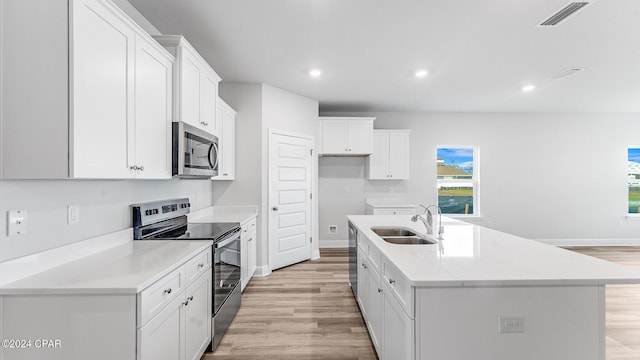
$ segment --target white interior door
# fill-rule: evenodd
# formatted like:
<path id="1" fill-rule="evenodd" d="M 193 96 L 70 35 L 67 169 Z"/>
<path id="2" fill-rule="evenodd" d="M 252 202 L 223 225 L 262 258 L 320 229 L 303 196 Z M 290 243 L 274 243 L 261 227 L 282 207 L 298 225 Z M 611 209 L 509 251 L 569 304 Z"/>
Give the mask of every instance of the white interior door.
<path id="1" fill-rule="evenodd" d="M 269 208 L 269 234 L 270 264 L 272 270 L 310 259 L 311 249 L 311 200 L 312 178 L 312 158 L 311 154 L 312 144 L 311 139 L 272 133 L 270 139 Z"/>

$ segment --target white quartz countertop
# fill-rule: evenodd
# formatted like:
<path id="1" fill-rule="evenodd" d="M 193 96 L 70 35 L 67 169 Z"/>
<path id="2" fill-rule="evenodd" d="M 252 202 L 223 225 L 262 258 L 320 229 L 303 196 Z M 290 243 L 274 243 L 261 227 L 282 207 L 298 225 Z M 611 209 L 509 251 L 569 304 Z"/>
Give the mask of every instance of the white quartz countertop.
<path id="1" fill-rule="evenodd" d="M 191 258 L 212 245 L 212 241 L 203 240 L 198 241 L 144 240 L 146 241 L 132 241 L 31 276 L 0 286 L 0 295 L 41 294 L 135 294 L 141 291 L 172 271 Z"/>
<path id="2" fill-rule="evenodd" d="M 188 215 L 188 221 L 192 223 L 205 222 L 238 222 L 242 224 L 257 216 L 257 207 L 253 206 L 214 206 L 198 210 Z"/>
<path id="3" fill-rule="evenodd" d="M 444 239 L 433 245 L 400 245 L 388 243 L 369 229 L 373 226 L 403 226 L 412 229 L 417 233 L 424 234 L 426 230 L 421 222 L 410 222 L 410 216 L 380 216 L 352 215 L 347 217 L 358 229 L 359 234 L 366 236 L 374 246 L 406 276 L 413 286 L 420 287 L 506 286 L 597 285 L 602 284 L 627 284 L 640 283 L 640 271 L 609 262 L 513 235 L 443 217 Z"/>

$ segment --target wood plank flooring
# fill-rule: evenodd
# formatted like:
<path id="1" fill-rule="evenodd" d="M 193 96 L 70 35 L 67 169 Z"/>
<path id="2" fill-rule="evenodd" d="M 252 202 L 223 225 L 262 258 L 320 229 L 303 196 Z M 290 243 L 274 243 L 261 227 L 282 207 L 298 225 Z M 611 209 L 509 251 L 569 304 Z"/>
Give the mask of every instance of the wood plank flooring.
<path id="1" fill-rule="evenodd" d="M 640 360 L 640 285 L 607 285 L 606 290 L 606 360 Z M 640 269 L 640 247 L 567 247 L 567 249 L 620 264 L 630 268 Z"/>
<path id="2" fill-rule="evenodd" d="M 356 360 L 377 359 L 362 318 L 349 286 L 348 273 L 348 255 L 346 249 L 321 249 L 321 259 L 313 261 L 308 261 L 275 271 L 267 277 L 254 277 L 247 286 L 243 295 L 241 307 L 219 346 L 214 353 L 205 353 L 201 360 L 244 359 L 328 359 L 351 359 Z"/>
<path id="3" fill-rule="evenodd" d="M 231 326 L 215 353 L 205 353 L 201 360 L 256 359 L 311 359 L 356 359 L 360 360 L 377 358 L 363 321 L 348 284 L 348 255 L 346 249 L 321 249 L 321 260 L 308 261 L 275 271 L 267 277 L 254 277 L 243 293 L 242 305 Z M 606 330 L 607 360 L 640 360 L 640 285 L 607 285 Z M 621 264 L 630 267 L 640 269 L 640 247 L 573 247 L 567 249 Z"/>

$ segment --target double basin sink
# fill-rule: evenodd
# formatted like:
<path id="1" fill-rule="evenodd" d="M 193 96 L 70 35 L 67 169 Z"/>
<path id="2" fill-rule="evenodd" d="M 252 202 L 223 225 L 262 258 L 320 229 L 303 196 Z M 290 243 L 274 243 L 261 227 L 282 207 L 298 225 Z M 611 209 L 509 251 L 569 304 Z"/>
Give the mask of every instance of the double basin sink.
<path id="1" fill-rule="evenodd" d="M 431 244 L 435 244 L 438 242 L 423 235 L 415 233 L 413 230 L 405 227 L 399 227 L 377 226 L 370 229 L 384 240 L 384 241 L 395 244 L 408 245 Z"/>

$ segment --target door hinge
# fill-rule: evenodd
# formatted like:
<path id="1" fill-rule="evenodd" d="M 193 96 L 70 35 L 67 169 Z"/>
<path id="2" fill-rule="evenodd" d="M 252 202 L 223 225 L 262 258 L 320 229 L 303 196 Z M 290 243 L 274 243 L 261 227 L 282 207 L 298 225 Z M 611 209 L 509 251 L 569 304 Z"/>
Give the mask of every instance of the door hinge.
<path id="1" fill-rule="evenodd" d="M 313 156 L 313 149 L 310 149 L 310 155 Z"/>
<path id="2" fill-rule="evenodd" d="M 310 237 L 310 243 L 312 243 L 312 237 Z"/>
<path id="3" fill-rule="evenodd" d="M 310 199 L 312 199 L 312 193 L 310 193 Z"/>

